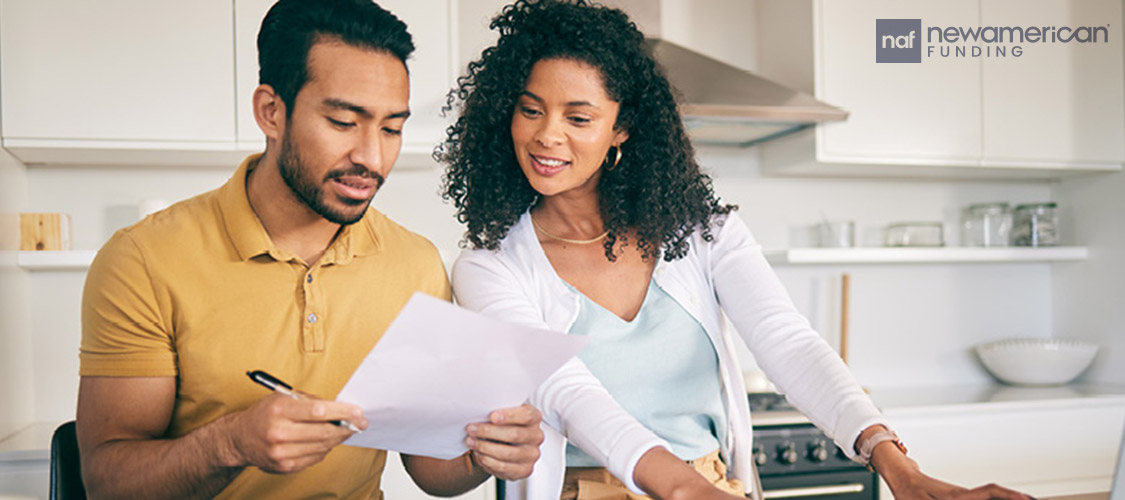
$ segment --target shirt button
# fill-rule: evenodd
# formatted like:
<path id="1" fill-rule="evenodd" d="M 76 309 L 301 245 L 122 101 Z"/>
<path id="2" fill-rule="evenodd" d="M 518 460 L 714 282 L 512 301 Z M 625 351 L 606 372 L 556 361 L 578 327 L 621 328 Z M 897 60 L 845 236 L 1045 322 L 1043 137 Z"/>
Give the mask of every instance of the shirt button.
<path id="1" fill-rule="evenodd" d="M 313 282 L 313 278 L 312 274 L 308 274 L 307 277 L 307 283 L 311 283 Z"/>
<path id="2" fill-rule="evenodd" d="M 308 322 L 311 323 L 315 323 L 318 319 L 315 313 L 310 313 L 307 318 Z"/>

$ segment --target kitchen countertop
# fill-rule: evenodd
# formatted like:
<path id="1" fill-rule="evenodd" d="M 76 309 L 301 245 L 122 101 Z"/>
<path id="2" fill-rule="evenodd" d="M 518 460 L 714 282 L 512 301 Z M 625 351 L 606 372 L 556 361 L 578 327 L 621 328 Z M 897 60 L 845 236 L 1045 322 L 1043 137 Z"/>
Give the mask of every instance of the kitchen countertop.
<path id="1" fill-rule="evenodd" d="M 1002 410 L 1015 410 L 1054 407 L 1101 405 L 1125 405 L 1125 386 L 1100 384 L 1077 384 L 1048 387 L 1026 387 L 998 384 L 910 388 L 873 388 L 869 392 L 876 405 L 889 415 L 923 412 L 931 414 L 936 411 L 964 411 L 966 407 Z"/>
<path id="2" fill-rule="evenodd" d="M 979 385 L 928 387 L 873 388 L 868 391 L 875 404 L 888 416 L 922 414 L 931 416 L 945 412 L 953 413 L 983 409 L 1001 411 L 1097 405 L 1101 404 L 1125 406 L 1125 386 L 1098 384 L 1078 384 L 1049 387 L 1021 387 L 996 383 Z M 803 423 L 809 422 L 801 413 L 794 411 L 751 413 L 752 424 L 756 426 L 772 426 Z"/>
<path id="3" fill-rule="evenodd" d="M 933 415 L 937 412 L 959 412 L 977 408 L 1022 410 L 1049 407 L 1085 406 L 1093 404 L 1125 405 L 1125 386 L 1094 384 L 1079 384 L 1051 387 L 1021 387 L 998 384 L 911 388 L 873 388 L 869 391 L 874 402 L 889 416 L 919 414 Z M 48 460 L 51 435 L 60 422 L 46 422 L 33 424 L 0 439 L 0 461 Z M 755 426 L 779 425 L 808 422 L 799 412 L 773 412 L 768 414 L 752 414 L 752 421 Z"/>

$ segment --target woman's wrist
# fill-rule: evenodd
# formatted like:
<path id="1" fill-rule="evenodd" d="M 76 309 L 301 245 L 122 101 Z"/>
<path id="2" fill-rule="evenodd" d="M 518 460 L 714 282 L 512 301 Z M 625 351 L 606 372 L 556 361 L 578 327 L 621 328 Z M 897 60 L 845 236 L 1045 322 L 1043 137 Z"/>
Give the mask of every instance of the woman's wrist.
<path id="1" fill-rule="evenodd" d="M 877 444 L 872 453 L 870 465 L 885 481 L 892 491 L 896 491 L 911 481 L 921 472 L 917 464 L 890 441 Z"/>

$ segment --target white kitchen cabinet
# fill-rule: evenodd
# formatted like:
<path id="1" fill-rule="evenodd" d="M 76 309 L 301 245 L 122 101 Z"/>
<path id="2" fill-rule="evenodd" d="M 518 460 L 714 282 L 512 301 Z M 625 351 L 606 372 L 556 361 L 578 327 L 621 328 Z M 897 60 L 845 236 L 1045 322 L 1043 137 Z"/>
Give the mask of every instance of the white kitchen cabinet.
<path id="1" fill-rule="evenodd" d="M 1120 164 L 1125 158 L 1125 81 L 1120 33 L 1115 20 L 1122 20 L 1122 2 L 1118 0 L 983 0 L 981 4 L 981 24 L 987 26 L 1099 26 L 1110 25 L 1109 36 L 1111 43 L 1046 43 L 1024 44 L 1022 57 L 983 58 L 982 79 L 983 105 L 983 162 L 987 164 L 1014 165 L 1033 163 L 1087 165 Z"/>
<path id="2" fill-rule="evenodd" d="M 260 23 L 273 0 L 210 0 L 186 3 L 164 1 L 114 0 L 91 2 L 75 0 L 13 0 L 0 3 L 0 35 L 4 146 L 26 164 L 126 165 L 151 166 L 167 165 L 232 167 L 246 155 L 263 149 L 265 141 L 252 116 L 251 98 L 258 81 L 256 38 Z M 433 166 L 430 153 L 442 138 L 448 121 L 439 115 L 444 97 L 453 84 L 455 35 L 454 24 L 455 6 L 452 0 L 386 0 L 380 3 L 406 22 L 418 48 L 410 60 L 412 117 L 407 121 L 399 166 Z"/>
<path id="3" fill-rule="evenodd" d="M 924 472 L 936 478 L 969 487 L 995 482 L 1041 498 L 1058 495 L 1107 491 L 1110 486 L 1125 419 L 1125 400 L 1119 396 L 1074 398 L 1071 387 L 1031 388 L 998 386 L 989 403 L 944 405 L 885 409 L 885 414 Z M 1062 394 L 1060 399 L 1024 400 L 1026 393 Z M 885 484 L 881 497 L 891 498 Z"/>
<path id="4" fill-rule="evenodd" d="M 205 0 L 190 2 L 138 0 L 7 0 L 0 4 L 0 35 L 4 145 L 12 149 L 122 142 L 180 144 L 233 145 L 235 135 L 233 116 L 233 32 L 230 0 Z"/>
<path id="5" fill-rule="evenodd" d="M 812 66 L 816 97 L 851 112 L 846 121 L 818 125 L 815 134 L 802 134 L 763 145 L 762 166 L 764 172 L 782 175 L 971 178 L 1057 178 L 1072 174 L 1119 171 L 1125 162 L 1125 73 L 1121 37 L 1113 35 L 1123 13 L 1120 0 L 954 0 L 938 4 L 881 0 L 842 2 L 812 0 L 811 23 L 787 13 L 797 8 L 774 0 L 761 0 L 767 8 L 759 23 L 786 22 L 791 30 L 764 30 L 760 41 L 764 69 L 783 68 L 778 61 L 792 59 Z M 985 27 L 1109 26 L 1108 41 L 1093 43 L 981 43 L 971 42 L 942 43 L 929 28 L 967 30 Z M 876 63 L 876 19 L 920 20 L 920 30 L 913 42 L 921 47 L 921 63 Z M 786 40 L 807 35 L 814 39 L 812 54 L 793 53 Z M 801 88 L 805 82 L 788 80 L 780 70 L 784 82 Z"/>
<path id="6" fill-rule="evenodd" d="M 411 88 L 410 105 L 412 113 L 403 130 L 403 150 L 398 164 L 407 166 L 433 164 L 429 157 L 433 149 L 443 138 L 448 121 L 440 116 L 440 109 L 445 101 L 445 96 L 452 86 L 454 77 L 454 2 L 450 0 L 383 0 L 378 3 L 392 12 L 406 23 L 413 38 L 416 50 L 408 61 Z M 258 83 L 258 68 L 256 40 L 261 21 L 275 0 L 235 0 L 235 17 L 237 126 L 239 150 L 261 150 L 264 146 L 264 138 L 253 117 L 252 94 Z"/>
<path id="7" fill-rule="evenodd" d="M 816 17 L 817 38 L 814 45 L 817 55 L 816 98 L 850 111 L 847 121 L 820 125 L 817 131 L 817 159 L 823 162 L 865 163 L 870 162 L 896 162 L 906 159 L 944 164 L 970 164 L 979 160 L 981 151 L 980 60 L 931 59 L 919 64 L 881 64 L 875 62 L 874 38 L 876 18 L 922 18 L 925 24 L 952 25 L 978 25 L 977 0 L 955 0 L 937 3 L 904 2 L 892 0 L 873 0 L 857 2 L 818 2 Z M 921 32 L 913 43 L 922 44 Z"/>

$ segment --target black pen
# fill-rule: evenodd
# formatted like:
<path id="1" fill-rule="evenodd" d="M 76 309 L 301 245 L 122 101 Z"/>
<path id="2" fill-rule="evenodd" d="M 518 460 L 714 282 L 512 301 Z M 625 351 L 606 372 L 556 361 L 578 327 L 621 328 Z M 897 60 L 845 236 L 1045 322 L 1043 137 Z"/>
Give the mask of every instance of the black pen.
<path id="1" fill-rule="evenodd" d="M 296 399 L 301 399 L 300 395 L 288 384 L 262 370 L 246 371 L 247 376 L 253 381 L 272 390 Z M 363 432 L 353 424 L 345 420 L 334 420 L 329 422 L 357 433 Z"/>

